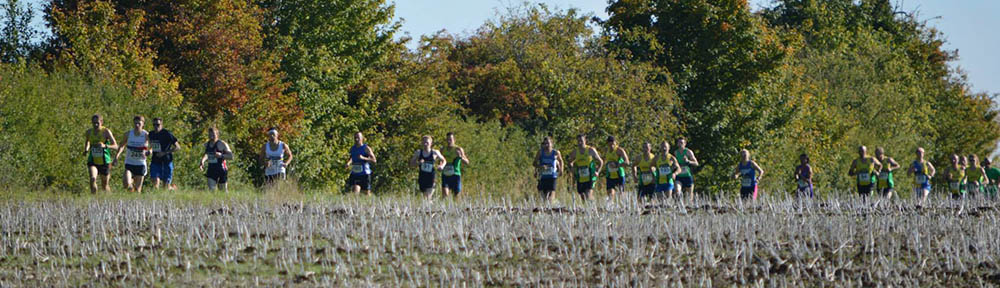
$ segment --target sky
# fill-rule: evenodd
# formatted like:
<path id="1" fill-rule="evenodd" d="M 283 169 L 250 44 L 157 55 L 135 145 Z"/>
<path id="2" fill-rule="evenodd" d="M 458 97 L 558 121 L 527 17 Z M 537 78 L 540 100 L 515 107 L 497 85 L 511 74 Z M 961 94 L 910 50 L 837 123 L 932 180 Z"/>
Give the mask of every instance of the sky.
<path id="1" fill-rule="evenodd" d="M 949 64 L 954 68 L 960 69 L 966 73 L 974 92 L 1000 93 L 1000 54 L 993 51 L 1000 46 L 1000 18 L 996 14 L 1000 9 L 1000 0 L 893 0 L 903 11 L 910 12 L 917 11 L 918 18 L 924 20 L 943 33 L 946 40 L 945 49 L 951 50 L 958 49 L 959 59 Z M 431 35 L 443 29 L 460 35 L 472 33 L 481 25 L 509 7 L 520 5 L 524 1 L 500 0 L 396 0 L 396 19 L 402 21 L 402 31 L 396 37 L 408 35 L 416 40 L 422 35 Z M 575 8 L 584 13 L 591 13 L 603 19 L 608 17 L 604 10 L 607 5 L 607 0 L 531 0 L 530 3 L 543 3 L 552 8 Z M 750 0 L 752 7 L 756 9 L 767 6 L 771 0 Z M 417 44 L 413 41 L 410 45 L 411 49 Z"/>

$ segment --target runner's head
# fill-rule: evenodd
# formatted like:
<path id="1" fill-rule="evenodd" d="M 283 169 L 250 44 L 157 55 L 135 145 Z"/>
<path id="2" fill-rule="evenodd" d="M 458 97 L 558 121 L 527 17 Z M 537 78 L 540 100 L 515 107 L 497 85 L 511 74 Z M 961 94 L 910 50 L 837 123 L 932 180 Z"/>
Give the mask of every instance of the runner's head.
<path id="1" fill-rule="evenodd" d="M 950 158 L 952 164 L 956 166 L 960 164 L 960 157 L 956 154 L 952 154 Z"/>
<path id="2" fill-rule="evenodd" d="M 804 153 L 802 153 L 799 157 L 800 163 L 803 165 L 809 164 L 809 160 L 810 162 L 808 155 Z"/>
<path id="3" fill-rule="evenodd" d="M 970 164 L 974 167 L 980 166 L 979 165 L 979 160 L 977 155 L 975 154 L 970 154 L 968 157 L 969 161 L 969 165 Z"/>
<path id="4" fill-rule="evenodd" d="M 645 153 L 650 154 L 652 154 L 652 144 L 649 142 L 645 142 L 643 145 L 643 146 Z"/>
<path id="5" fill-rule="evenodd" d="M 446 135 L 446 139 L 448 146 L 455 146 L 455 136 L 453 132 L 448 132 Z"/>
<path id="6" fill-rule="evenodd" d="M 422 146 L 425 151 L 430 151 L 433 143 L 433 140 L 431 136 L 429 135 L 424 135 L 422 138 Z"/>
<path id="7" fill-rule="evenodd" d="M 94 114 L 92 117 L 91 121 L 93 126 L 95 129 L 100 128 L 103 124 L 103 118 L 102 116 L 98 114 Z"/>
<path id="8" fill-rule="evenodd" d="M 669 154 L 670 152 L 670 146 L 669 141 L 664 141 L 661 143 L 661 147 L 663 151 L 663 152 Z"/>
<path id="9" fill-rule="evenodd" d="M 553 148 L 551 137 L 547 136 L 545 136 L 542 141 L 541 146 L 541 148 L 547 152 L 551 151 Z"/>
<path id="10" fill-rule="evenodd" d="M 606 140 L 609 147 L 614 148 L 615 148 L 619 145 L 618 144 L 615 137 L 613 136 L 608 136 Z"/>
<path id="11" fill-rule="evenodd" d="M 687 143 L 685 138 L 681 137 L 676 140 L 677 145 L 678 149 L 685 149 Z"/>
<path id="12" fill-rule="evenodd" d="M 267 132 L 268 138 L 273 142 L 277 142 L 278 140 L 278 131 L 276 127 L 271 127 Z"/>
<path id="13" fill-rule="evenodd" d="M 867 147 L 863 145 L 860 145 L 858 149 L 858 153 L 860 158 L 863 158 L 867 156 Z"/>
<path id="14" fill-rule="evenodd" d="M 741 149 L 740 153 L 741 159 L 742 162 L 746 162 L 750 161 L 750 152 L 746 149 Z"/>
<path id="15" fill-rule="evenodd" d="M 587 146 L 587 144 L 586 135 L 581 133 L 577 137 L 579 147 L 581 147 L 582 148 Z"/>
<path id="16" fill-rule="evenodd" d="M 883 147 L 877 147 L 875 151 L 875 155 L 878 159 L 882 159 L 885 155 L 885 152 Z"/>
<path id="17" fill-rule="evenodd" d="M 155 131 L 159 132 L 160 131 L 163 129 L 163 122 L 161 118 L 157 117 L 153 119 L 153 124 Z"/>
<path id="18" fill-rule="evenodd" d="M 919 146 L 916 150 L 916 155 L 918 159 L 922 160 L 924 157 L 925 152 L 924 148 L 920 147 Z"/>
<path id="19" fill-rule="evenodd" d="M 136 115 L 133 119 L 133 123 L 136 130 L 141 130 L 144 126 L 144 117 L 140 115 Z"/>
<path id="20" fill-rule="evenodd" d="M 982 161 L 982 165 L 985 167 L 990 167 L 991 163 L 991 162 L 990 158 L 984 158 Z"/>
<path id="21" fill-rule="evenodd" d="M 214 142 L 219 140 L 219 132 L 217 128 L 216 127 L 212 127 L 208 129 L 208 135 L 210 142 Z"/>
<path id="22" fill-rule="evenodd" d="M 355 133 L 354 137 L 355 145 L 360 146 L 364 144 L 364 137 L 362 133 L 362 132 L 359 131 Z"/>
<path id="23" fill-rule="evenodd" d="M 964 156 L 960 156 L 960 164 L 963 164 L 961 165 L 966 166 L 968 163 L 968 157 Z"/>

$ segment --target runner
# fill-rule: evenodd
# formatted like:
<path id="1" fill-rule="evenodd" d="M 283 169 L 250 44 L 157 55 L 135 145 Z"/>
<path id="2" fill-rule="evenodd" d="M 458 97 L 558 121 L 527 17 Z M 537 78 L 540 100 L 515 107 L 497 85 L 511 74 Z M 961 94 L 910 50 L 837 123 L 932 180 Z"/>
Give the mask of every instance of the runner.
<path id="1" fill-rule="evenodd" d="M 606 189 L 609 198 L 613 199 L 615 196 L 617 191 L 621 191 L 624 187 L 625 183 L 625 167 L 631 166 L 627 153 L 623 148 L 619 146 L 614 136 L 607 136 L 607 142 L 608 146 L 602 158 L 606 160 Z"/>
<path id="2" fill-rule="evenodd" d="M 353 194 L 359 194 L 362 190 L 367 195 L 371 196 L 371 185 L 372 165 L 376 164 L 377 160 L 373 150 L 368 145 L 364 143 L 364 136 L 360 131 L 355 133 L 354 138 L 355 143 L 350 149 L 350 156 L 347 161 L 346 165 L 351 171 L 348 180 L 348 185 L 350 185 Z"/>
<path id="3" fill-rule="evenodd" d="M 208 130 L 209 141 L 204 144 L 204 154 L 200 161 L 199 169 L 206 172 L 205 176 L 207 179 L 208 189 L 212 191 L 219 187 L 225 192 L 228 192 L 228 165 L 227 161 L 233 159 L 233 153 L 227 143 L 219 139 L 219 133 L 218 129 L 213 127 Z M 205 167 L 206 161 L 209 166 Z"/>
<path id="4" fill-rule="evenodd" d="M 686 193 L 689 197 L 690 201 L 694 202 L 694 182 L 691 167 L 700 165 L 692 150 L 686 148 L 686 139 L 682 137 L 677 140 L 677 150 L 675 150 L 674 155 L 678 162 L 681 168 L 681 172 L 675 176 L 679 185 L 675 185 L 676 189 L 677 195 L 681 197 Z"/>
<path id="5" fill-rule="evenodd" d="M 989 179 L 986 176 L 986 170 L 980 166 L 978 156 L 974 154 L 968 155 L 969 165 L 966 169 L 966 191 L 973 197 L 978 197 L 983 196 L 984 189 L 981 189 L 990 183 Z"/>
<path id="6" fill-rule="evenodd" d="M 916 154 L 916 160 L 913 161 L 910 168 L 907 173 L 914 176 L 915 181 L 914 188 L 914 194 L 921 198 L 920 199 L 919 203 L 924 203 L 931 189 L 931 184 L 930 180 L 935 176 L 936 170 L 931 162 L 924 160 L 925 154 L 925 150 L 922 148 L 917 148 L 915 152 Z"/>
<path id="7" fill-rule="evenodd" d="M 110 187 L 109 183 L 110 179 L 111 150 L 119 149 L 117 143 L 110 129 L 103 126 L 103 116 L 96 114 L 91 117 L 92 127 L 85 132 L 85 149 L 84 154 L 87 155 L 87 163 L 90 180 L 90 188 L 92 194 L 96 194 L 98 190 L 97 180 L 100 175 L 101 186 L 104 191 L 110 192 Z"/>
<path id="8" fill-rule="evenodd" d="M 795 194 L 796 198 L 802 198 L 808 196 L 808 198 L 813 198 L 814 196 L 812 175 L 813 176 L 812 168 L 810 164 L 810 160 L 807 154 L 804 153 L 799 156 L 800 161 L 800 165 L 797 166 L 794 176 L 797 183 L 797 193 Z"/>
<path id="9" fill-rule="evenodd" d="M 435 184 L 435 170 L 442 170 L 447 163 L 447 161 L 438 150 L 432 148 L 433 140 L 431 136 L 422 136 L 422 148 L 417 150 L 410 161 L 410 165 L 419 168 L 418 181 L 418 188 L 427 200 L 431 200 L 433 195 Z"/>
<path id="10" fill-rule="evenodd" d="M 655 161 L 657 168 L 657 177 L 656 194 L 660 196 L 666 195 L 668 197 L 673 197 L 674 185 L 674 180 L 677 174 L 681 172 L 680 166 L 677 160 L 670 152 L 670 146 L 669 141 L 663 141 L 661 145 L 661 154 L 657 155 Z"/>
<path id="11" fill-rule="evenodd" d="M 149 148 L 149 132 L 143 129 L 144 125 L 144 116 L 135 116 L 133 119 L 134 129 L 127 131 L 125 140 L 127 145 L 118 150 L 114 160 L 115 164 L 124 151 L 128 151 L 125 160 L 125 169 L 123 177 L 123 183 L 125 188 L 130 192 L 136 192 L 141 193 L 143 181 L 147 171 L 146 160 L 151 151 Z"/>
<path id="12" fill-rule="evenodd" d="M 877 188 L 881 195 L 888 200 L 892 199 L 894 192 L 894 182 L 893 171 L 899 168 L 900 166 L 893 158 L 886 155 L 882 147 L 877 147 L 875 154 L 878 161 L 883 164 L 881 169 L 878 172 Z"/>
<path id="13" fill-rule="evenodd" d="M 448 145 L 441 152 L 445 159 L 447 159 L 448 163 L 442 171 L 442 186 L 443 196 L 447 197 L 453 192 L 454 197 L 458 197 L 462 189 L 462 166 L 470 163 L 462 147 L 457 146 L 455 143 L 455 137 L 453 132 L 448 132 L 446 138 Z"/>
<path id="14" fill-rule="evenodd" d="M 573 163 L 575 172 L 577 191 L 581 198 L 585 201 L 592 199 L 592 194 L 593 186 L 597 179 L 604 163 L 596 149 L 587 145 L 586 139 L 586 135 L 582 134 L 577 136 L 578 143 L 578 147 L 571 153 L 570 158 L 571 163 Z"/>
<path id="15" fill-rule="evenodd" d="M 294 158 L 292 152 L 288 145 L 278 139 L 278 132 L 276 128 L 272 127 L 267 132 L 269 139 L 262 148 L 260 155 L 261 159 L 265 162 L 265 171 L 264 176 L 265 180 L 265 184 L 270 184 L 277 180 L 285 180 L 287 176 L 286 168 Z"/>
<path id="16" fill-rule="evenodd" d="M 949 191 L 951 192 L 952 198 L 957 199 L 965 198 L 966 191 L 963 184 L 965 180 L 965 169 L 962 165 L 960 156 L 953 154 L 951 157 L 951 164 L 945 170 L 944 175 L 949 184 Z"/>
<path id="17" fill-rule="evenodd" d="M 538 171 L 539 178 L 537 188 L 539 190 L 541 198 L 549 202 L 555 200 L 556 181 L 563 172 L 563 158 L 560 152 L 553 148 L 553 144 L 551 138 L 547 136 L 542 140 L 541 148 L 535 159 L 535 166 Z"/>
<path id="18" fill-rule="evenodd" d="M 655 195 L 657 175 L 657 168 L 654 161 L 656 157 L 652 151 L 652 144 L 646 141 L 643 146 L 643 152 L 634 170 L 634 174 L 635 178 L 639 184 L 638 195 L 640 199 L 647 199 L 652 197 Z"/>
<path id="19" fill-rule="evenodd" d="M 163 128 L 163 122 L 161 118 L 153 118 L 154 131 L 149 133 L 150 146 L 153 153 L 151 159 L 150 169 L 149 173 L 153 181 L 154 188 L 159 189 L 161 181 L 171 190 L 177 188 L 172 183 L 172 178 L 174 166 L 173 163 L 173 153 L 180 149 L 178 140 L 170 131 Z"/>
<path id="20" fill-rule="evenodd" d="M 867 148 L 863 145 L 858 148 L 859 157 L 852 162 L 849 172 L 849 176 L 855 177 L 857 180 L 857 187 L 859 195 L 864 199 L 871 195 L 875 176 L 874 172 L 881 170 L 882 164 L 876 159 L 867 155 Z"/>
<path id="21" fill-rule="evenodd" d="M 995 199 L 1000 189 L 1000 169 L 991 166 L 992 161 L 988 158 L 983 159 L 983 164 L 985 169 L 986 175 L 989 181 L 986 185 L 984 190 L 984 194 L 990 199 Z"/>
<path id="22" fill-rule="evenodd" d="M 758 195 L 758 181 L 764 174 L 764 170 L 756 162 L 751 159 L 749 150 L 743 149 L 740 152 L 741 160 L 732 176 L 741 181 L 740 197 L 744 200 L 751 197 L 751 200 L 756 200 Z"/>

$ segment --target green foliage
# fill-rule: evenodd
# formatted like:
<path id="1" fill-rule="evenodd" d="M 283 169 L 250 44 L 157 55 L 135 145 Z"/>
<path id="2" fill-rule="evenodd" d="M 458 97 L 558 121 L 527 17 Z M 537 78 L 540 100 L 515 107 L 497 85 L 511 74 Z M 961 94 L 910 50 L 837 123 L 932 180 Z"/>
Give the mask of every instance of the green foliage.
<path id="1" fill-rule="evenodd" d="M 38 35 L 38 31 L 31 27 L 31 23 L 34 13 L 29 4 L 18 0 L 5 0 L 0 5 L 0 28 L 0 59 L 0 63 L 7 63 L 18 62 L 27 57 L 33 49 L 32 38 Z"/>
<path id="2" fill-rule="evenodd" d="M 172 131 L 186 131 L 182 112 L 166 100 L 147 95 L 135 95 L 135 91 L 121 85 L 93 79 L 81 71 L 70 69 L 63 69 L 47 72 L 35 66 L 13 65 L 2 65 L 0 72 L 0 109 L 0 176 L 0 186 L 15 185 L 19 187 L 43 187 L 73 191 L 87 191 L 86 157 L 84 153 L 84 132 L 90 127 L 88 122 L 92 114 L 100 114 L 105 117 L 105 125 L 111 129 L 119 143 L 123 143 L 126 131 L 132 127 L 132 115 L 143 115 L 148 119 L 161 116 Z M 190 173 L 198 174 L 195 157 L 200 157 L 200 151 L 191 153 L 177 153 L 177 182 L 194 184 L 204 180 Z M 112 185 L 118 189 L 123 169 L 116 166 L 112 172 Z M 191 147 L 190 143 L 182 143 L 187 147 Z"/>

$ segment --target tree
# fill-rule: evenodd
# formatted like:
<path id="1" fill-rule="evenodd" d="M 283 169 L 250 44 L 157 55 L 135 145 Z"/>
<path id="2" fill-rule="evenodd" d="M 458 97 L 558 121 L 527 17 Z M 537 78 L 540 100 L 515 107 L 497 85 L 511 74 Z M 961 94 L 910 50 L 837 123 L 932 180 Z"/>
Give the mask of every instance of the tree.
<path id="1" fill-rule="evenodd" d="M 27 57 L 33 48 L 32 39 L 38 35 L 37 31 L 31 27 L 31 21 L 34 16 L 34 12 L 29 5 L 17 0 L 7 0 L 0 4 L 0 9 L 3 13 L 3 17 L 0 17 L 0 25 L 3 27 L 0 31 L 0 63 L 9 63 L 18 62 L 22 59 Z"/>

